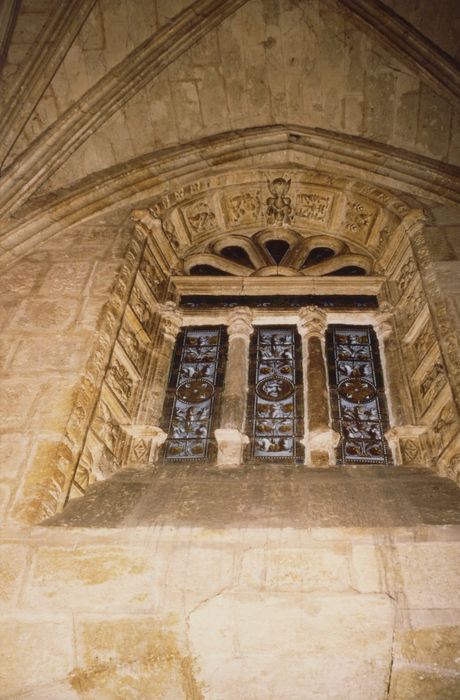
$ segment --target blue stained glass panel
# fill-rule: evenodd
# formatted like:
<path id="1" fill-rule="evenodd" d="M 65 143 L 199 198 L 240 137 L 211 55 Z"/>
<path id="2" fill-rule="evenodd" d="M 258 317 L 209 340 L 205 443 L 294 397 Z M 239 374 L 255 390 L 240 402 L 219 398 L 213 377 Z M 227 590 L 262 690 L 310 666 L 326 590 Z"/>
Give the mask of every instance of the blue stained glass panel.
<path id="1" fill-rule="evenodd" d="M 209 456 L 209 449 L 212 438 L 212 425 L 216 399 L 216 395 L 223 357 L 223 331 L 221 327 L 201 328 L 185 328 L 177 346 L 170 381 L 170 386 L 169 411 L 168 437 L 165 444 L 164 456 L 166 460 L 185 460 L 204 459 Z"/>

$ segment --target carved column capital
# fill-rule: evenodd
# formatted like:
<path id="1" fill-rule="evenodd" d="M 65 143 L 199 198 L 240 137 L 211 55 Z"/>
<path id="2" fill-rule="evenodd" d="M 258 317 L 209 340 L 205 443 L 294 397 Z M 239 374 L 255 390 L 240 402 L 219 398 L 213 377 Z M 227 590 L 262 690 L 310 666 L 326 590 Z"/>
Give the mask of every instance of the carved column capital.
<path id="1" fill-rule="evenodd" d="M 393 331 L 393 322 L 392 324 L 393 315 L 391 311 L 387 311 L 382 309 L 382 313 L 377 316 L 375 321 L 373 325 L 376 333 L 379 339 L 386 340 L 392 335 Z"/>
<path id="2" fill-rule="evenodd" d="M 315 336 L 322 338 L 327 327 L 327 315 L 325 311 L 315 306 L 305 306 L 300 309 L 299 314 L 299 319 L 298 328 L 299 332 L 302 337 L 306 336 L 311 337 Z"/>
<path id="3" fill-rule="evenodd" d="M 138 468 L 146 468 L 156 462 L 160 448 L 167 438 L 167 435 L 159 426 L 135 424 L 135 425 L 125 427 L 125 432 L 131 437 L 131 441 L 128 462 L 128 466 Z"/>
<path id="4" fill-rule="evenodd" d="M 227 329 L 228 331 L 229 341 L 237 337 L 248 339 L 253 332 L 252 319 L 252 313 L 248 307 L 237 307 L 231 311 L 229 316 Z"/>
<path id="5" fill-rule="evenodd" d="M 177 335 L 181 327 L 183 318 L 181 313 L 177 308 L 175 302 L 167 302 L 159 306 L 159 311 L 161 315 L 161 320 L 163 333 L 163 337 L 171 341 L 175 341 Z"/>

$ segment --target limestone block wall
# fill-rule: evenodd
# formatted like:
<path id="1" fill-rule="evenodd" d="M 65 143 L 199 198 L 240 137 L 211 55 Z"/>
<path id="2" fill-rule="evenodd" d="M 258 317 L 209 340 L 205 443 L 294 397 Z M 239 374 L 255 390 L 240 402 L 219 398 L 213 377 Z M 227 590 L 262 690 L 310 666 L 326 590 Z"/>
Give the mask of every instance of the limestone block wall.
<path id="1" fill-rule="evenodd" d="M 1 359 L 0 364 L 2 391 L 0 395 L 0 487 L 2 516 L 14 509 L 25 496 L 39 508 L 47 493 L 57 497 L 59 490 L 56 480 L 60 478 L 52 465 L 65 463 L 70 459 L 73 447 L 68 431 L 68 424 L 78 393 L 82 391 L 84 370 L 98 337 L 100 317 L 116 274 L 124 257 L 129 234 L 122 226 L 87 224 L 55 237 L 3 273 L 0 280 Z"/>
<path id="2" fill-rule="evenodd" d="M 224 530 L 164 527 L 105 530 L 34 528 L 27 536 L 6 532 L 0 547 L 3 564 L 0 581 L 1 621 L 1 697 L 19 700 L 85 700 L 141 698 L 169 700 L 239 700 L 243 697 L 255 700 L 385 700 L 452 700 L 460 694 L 459 642 L 460 600 L 460 530 L 457 526 L 380 529 L 314 528 L 310 529 L 240 528 Z"/>

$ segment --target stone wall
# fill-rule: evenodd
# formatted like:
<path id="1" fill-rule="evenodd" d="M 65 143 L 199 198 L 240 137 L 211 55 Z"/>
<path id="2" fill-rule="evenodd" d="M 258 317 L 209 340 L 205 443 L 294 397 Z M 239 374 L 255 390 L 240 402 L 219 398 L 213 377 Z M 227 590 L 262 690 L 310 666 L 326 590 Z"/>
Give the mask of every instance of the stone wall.
<path id="1" fill-rule="evenodd" d="M 37 502 L 44 499 L 46 489 L 40 492 L 41 484 L 48 482 L 48 491 L 53 491 L 53 474 L 49 464 L 65 457 L 72 444 L 64 442 L 64 436 L 78 390 L 81 386 L 84 370 L 97 336 L 98 322 L 116 273 L 124 256 L 128 238 L 126 230 L 119 226 L 82 225 L 49 241 L 3 274 L 0 281 L 1 305 L 1 369 L 2 391 L 0 401 L 0 482 L 2 515 L 12 510 L 18 498 L 35 491 Z"/>
<path id="2" fill-rule="evenodd" d="M 309 530 L 250 528 L 220 530 L 163 527 L 92 531 L 36 528 L 27 539 L 6 533 L 0 549 L 3 565 L 1 577 L 2 631 L 2 697 L 39 700 L 156 698 L 166 700 L 236 700 L 243 697 L 258 700 L 307 700 L 319 697 L 329 700 L 414 700 L 454 700 L 460 693 L 460 674 L 458 654 L 460 531 L 458 526 L 420 528 L 367 529 L 315 528 Z"/>

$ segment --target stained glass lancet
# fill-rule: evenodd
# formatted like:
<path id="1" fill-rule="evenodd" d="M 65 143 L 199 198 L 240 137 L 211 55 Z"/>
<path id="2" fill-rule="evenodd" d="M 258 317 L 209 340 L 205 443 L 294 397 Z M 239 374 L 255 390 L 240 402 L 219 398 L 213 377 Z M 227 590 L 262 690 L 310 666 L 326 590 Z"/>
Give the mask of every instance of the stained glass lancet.
<path id="1" fill-rule="evenodd" d="M 341 437 L 338 449 L 338 464 L 363 463 L 376 463 L 387 464 L 391 462 L 390 453 L 384 435 L 385 430 L 389 427 L 384 393 L 382 372 L 375 333 L 370 326 L 343 326 L 338 325 L 329 327 L 327 334 L 327 346 L 333 422 Z"/>
<path id="2" fill-rule="evenodd" d="M 168 436 L 165 445 L 164 456 L 166 460 L 182 460 L 205 459 L 210 456 L 210 447 L 213 443 L 214 422 L 218 397 L 222 384 L 226 347 L 226 333 L 223 327 L 193 328 L 184 328 L 178 339 L 171 371 L 168 393 L 163 414 L 169 422 L 165 426 Z"/>
<path id="3" fill-rule="evenodd" d="M 301 369 L 299 361 L 300 349 L 298 345 L 298 337 L 294 327 L 258 327 L 253 335 L 251 351 L 249 408 L 248 413 L 248 434 L 250 438 L 251 457 L 256 459 L 297 461 L 302 458 L 300 440 L 302 432 L 301 410 L 302 406 Z"/>

